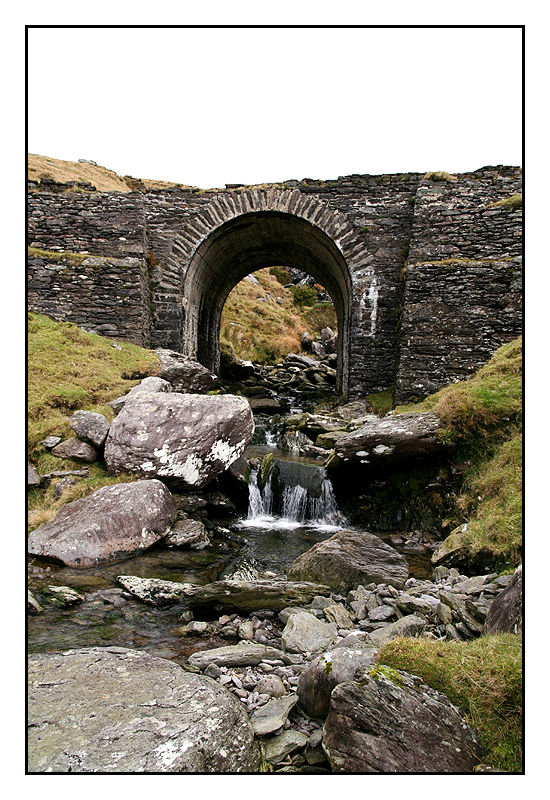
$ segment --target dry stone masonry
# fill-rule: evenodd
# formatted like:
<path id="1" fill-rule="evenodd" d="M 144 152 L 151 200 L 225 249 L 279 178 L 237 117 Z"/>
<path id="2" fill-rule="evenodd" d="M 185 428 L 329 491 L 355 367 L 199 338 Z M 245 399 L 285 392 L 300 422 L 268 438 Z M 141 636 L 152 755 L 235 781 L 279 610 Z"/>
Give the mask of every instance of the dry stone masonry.
<path id="1" fill-rule="evenodd" d="M 222 307 L 233 286 L 254 270 L 279 265 L 294 267 L 314 276 L 330 292 L 338 318 L 338 359 L 336 389 L 344 395 L 358 396 L 395 387 L 397 402 L 404 402 L 471 375 L 497 348 L 521 333 L 522 204 L 498 204 L 521 193 L 521 168 L 496 166 L 454 176 L 445 173 L 377 175 L 352 175 L 328 181 L 290 181 L 267 188 L 228 187 L 224 190 L 198 192 L 179 188 L 118 193 L 79 192 L 44 185 L 29 195 L 29 244 L 37 249 L 29 259 L 29 308 L 59 320 L 67 320 L 93 331 L 151 347 L 172 349 L 193 357 L 216 374 L 220 370 L 219 330 Z"/>

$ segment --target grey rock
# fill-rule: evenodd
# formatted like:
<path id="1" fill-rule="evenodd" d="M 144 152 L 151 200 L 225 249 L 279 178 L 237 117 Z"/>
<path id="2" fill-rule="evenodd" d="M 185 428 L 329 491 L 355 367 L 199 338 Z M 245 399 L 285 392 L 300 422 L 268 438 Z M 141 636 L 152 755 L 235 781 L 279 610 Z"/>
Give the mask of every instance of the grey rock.
<path id="1" fill-rule="evenodd" d="M 273 733 L 283 727 L 291 710 L 298 703 L 298 696 L 294 693 L 277 698 L 273 698 L 264 705 L 254 711 L 250 717 L 250 722 L 257 736 L 264 736 Z"/>
<path id="2" fill-rule="evenodd" d="M 340 683 L 352 680 L 359 669 L 375 662 L 379 649 L 371 644 L 357 642 L 353 645 L 334 647 L 313 660 L 300 675 L 297 690 L 300 708 L 311 718 L 325 718 L 329 712 L 331 691 Z"/>
<path id="3" fill-rule="evenodd" d="M 117 415 L 123 407 L 127 400 L 135 397 L 141 394 L 161 392 L 172 392 L 172 386 L 169 382 L 157 376 L 150 376 L 141 380 L 139 384 L 131 388 L 127 394 L 117 398 L 115 400 L 109 401 L 108 405 L 112 407 Z"/>
<path id="4" fill-rule="evenodd" d="M 105 416 L 99 413 L 83 410 L 75 411 L 70 421 L 71 426 L 79 439 L 86 441 L 95 447 L 100 448 L 104 443 L 108 433 L 110 425 Z"/>
<path id="5" fill-rule="evenodd" d="M 148 604 L 156 606 L 164 606 L 180 602 L 185 590 L 191 586 L 191 584 L 152 578 L 142 578 L 137 576 L 125 575 L 121 575 L 116 578 L 118 584 L 137 598 Z"/>
<path id="6" fill-rule="evenodd" d="M 98 455 L 96 449 L 90 444 L 75 437 L 72 437 L 51 448 L 51 454 L 60 458 L 80 460 L 91 463 L 97 460 Z"/>
<path id="7" fill-rule="evenodd" d="M 185 671 L 175 663 L 140 652 L 118 647 L 74 649 L 65 653 L 33 654 L 29 657 L 28 679 L 29 745 L 29 772 L 134 773 L 243 773 L 258 771 L 260 763 L 260 752 L 242 704 L 213 679 Z"/>
<path id="8" fill-rule="evenodd" d="M 292 653 L 309 653 L 316 654 L 330 646 L 336 639 L 338 629 L 334 623 L 327 623 L 306 612 L 301 612 L 290 616 L 282 633 L 282 639 L 283 649 Z"/>
<path id="9" fill-rule="evenodd" d="M 275 765 L 282 761 L 289 755 L 305 747 L 308 742 L 308 736 L 294 729 L 284 730 L 279 736 L 268 737 L 265 742 L 265 760 L 270 763 Z"/>
<path id="10" fill-rule="evenodd" d="M 522 569 L 521 565 L 515 572 L 509 586 L 500 593 L 493 602 L 488 613 L 482 630 L 482 634 L 509 633 L 517 633 L 522 630 L 523 614 Z"/>
<path id="11" fill-rule="evenodd" d="M 454 773 L 471 772 L 481 760 L 483 752 L 476 731 L 466 723 L 460 710 L 451 704 L 447 697 L 430 688 L 415 676 L 378 666 L 364 672 L 359 680 L 339 684 L 332 692 L 330 710 L 325 726 L 323 746 L 334 773 Z"/>
<path id="12" fill-rule="evenodd" d="M 27 469 L 27 485 L 31 487 L 40 485 L 41 480 L 38 471 L 35 466 L 28 462 Z"/>
<path id="13" fill-rule="evenodd" d="M 124 407 L 113 421 L 105 445 L 105 458 L 109 471 L 116 474 L 122 471 L 128 471 L 146 477 L 159 477 L 181 487 L 202 488 L 222 472 L 241 456 L 254 431 L 254 424 L 251 410 L 245 398 L 228 395 L 207 396 L 194 394 L 160 393 L 144 393 L 127 400 Z"/>
<path id="14" fill-rule="evenodd" d="M 47 437 L 41 443 L 46 449 L 50 449 L 54 447 L 62 441 L 61 437 L 52 435 Z"/>
<path id="15" fill-rule="evenodd" d="M 27 612 L 30 614 L 37 614 L 43 611 L 42 607 L 29 588 L 27 591 Z"/>
<path id="16" fill-rule="evenodd" d="M 339 439 L 334 453 L 327 463 L 327 469 L 333 471 L 341 467 L 347 461 L 352 461 L 354 466 L 368 465 L 369 470 L 381 466 L 387 467 L 408 460 L 429 459 L 439 457 L 449 452 L 451 446 L 440 437 L 441 423 L 437 416 L 430 413 L 418 414 L 414 412 L 382 418 L 374 417 L 360 428 Z"/>
<path id="17" fill-rule="evenodd" d="M 280 649 L 257 643 L 247 642 L 243 640 L 237 644 L 197 652 L 190 655 L 188 661 L 191 666 L 203 670 L 211 664 L 221 667 L 256 666 L 266 659 L 277 659 L 286 660 L 285 655 Z"/>
<path id="18" fill-rule="evenodd" d="M 338 629 L 352 629 L 354 625 L 349 613 L 345 608 L 345 607 L 339 604 L 327 605 L 323 610 L 323 612 L 327 621 L 335 624 Z"/>
<path id="19" fill-rule="evenodd" d="M 369 533 L 353 531 L 340 531 L 328 539 L 315 545 L 296 559 L 287 571 L 288 577 L 294 580 L 318 581 L 327 584 L 336 591 L 345 594 L 360 584 L 377 583 L 386 583 L 401 588 L 408 576 L 408 566 L 405 558 L 379 538 Z"/>
<path id="20" fill-rule="evenodd" d="M 191 589 L 186 592 L 188 604 L 192 607 L 201 606 L 213 607 L 222 610 L 253 611 L 263 609 L 279 611 L 290 605 L 302 606 L 308 604 L 315 596 L 323 593 L 330 595 L 330 588 L 325 585 L 303 581 L 289 581 L 273 579 L 268 579 L 249 581 L 243 581 L 230 579 L 215 582 Z"/>
<path id="21" fill-rule="evenodd" d="M 369 633 L 367 640 L 376 646 L 380 647 L 385 643 L 393 639 L 400 637 L 415 637 L 422 633 L 426 626 L 426 619 L 413 615 L 409 615 L 399 619 L 395 622 L 377 629 Z"/>
<path id="22" fill-rule="evenodd" d="M 58 481 L 55 486 L 53 493 L 53 499 L 56 500 L 70 487 L 78 483 L 78 478 L 71 476 L 65 476 Z"/>
<path id="23" fill-rule="evenodd" d="M 172 528 L 163 541 L 163 545 L 172 548 L 183 548 L 200 549 L 211 544 L 204 525 L 200 520 L 186 519 L 182 519 L 175 522 Z"/>
<path id="24" fill-rule="evenodd" d="M 122 560 L 143 551 L 162 538 L 170 528 L 176 516 L 176 511 L 172 496 L 164 484 L 157 480 L 116 484 L 104 487 L 89 495 L 63 506 L 54 519 L 33 531 L 28 538 L 28 554 L 52 559 L 75 568 L 87 568 L 103 563 Z"/>
<path id="25" fill-rule="evenodd" d="M 393 616 L 395 616 L 395 611 L 393 607 L 385 604 L 372 609 L 368 612 L 368 619 L 372 621 L 385 621 L 389 619 Z"/>
<path id="26" fill-rule="evenodd" d="M 217 377 L 195 359 L 169 349 L 157 348 L 155 352 L 159 358 L 161 364 L 159 377 L 169 382 L 175 392 L 195 394 L 203 393 L 214 389 L 217 384 Z"/>
<path id="27" fill-rule="evenodd" d="M 279 697 L 286 693 L 286 689 L 281 679 L 278 675 L 270 674 L 260 679 L 256 686 L 256 691 L 260 694 L 266 694 L 272 697 Z"/>

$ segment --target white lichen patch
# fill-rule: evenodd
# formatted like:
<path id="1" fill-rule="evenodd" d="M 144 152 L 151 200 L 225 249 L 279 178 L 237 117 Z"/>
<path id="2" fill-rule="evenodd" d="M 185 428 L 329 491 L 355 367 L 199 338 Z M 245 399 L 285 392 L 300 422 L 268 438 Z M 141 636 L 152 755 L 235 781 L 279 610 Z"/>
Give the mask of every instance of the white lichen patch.
<path id="1" fill-rule="evenodd" d="M 211 458 L 222 462 L 227 467 L 241 455 L 242 448 L 233 446 L 227 441 L 221 439 L 216 441 L 215 441 L 211 448 L 209 456 Z"/>
<path id="2" fill-rule="evenodd" d="M 377 454 L 378 455 L 388 455 L 392 453 L 394 449 L 394 447 L 380 444 L 373 449 L 373 453 Z"/>

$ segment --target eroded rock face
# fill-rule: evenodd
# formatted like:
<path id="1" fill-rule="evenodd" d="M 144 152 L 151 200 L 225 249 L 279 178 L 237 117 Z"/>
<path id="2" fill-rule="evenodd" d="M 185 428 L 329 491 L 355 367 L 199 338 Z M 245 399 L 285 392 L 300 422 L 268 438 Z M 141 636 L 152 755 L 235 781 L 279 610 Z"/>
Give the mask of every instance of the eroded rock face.
<path id="1" fill-rule="evenodd" d="M 329 714 L 325 723 L 323 746 L 334 773 L 446 773 L 469 772 L 480 762 L 483 754 L 476 731 L 465 722 L 459 709 L 452 705 L 448 698 L 427 686 L 416 676 L 382 667 L 366 670 L 360 680 L 341 683 L 332 690 Z"/>
<path id="2" fill-rule="evenodd" d="M 373 534 L 353 531 L 340 531 L 328 539 L 315 545 L 296 559 L 288 570 L 288 577 L 293 580 L 313 581 L 326 584 L 339 593 L 346 593 L 360 584 L 377 583 L 385 583 L 399 588 L 403 586 L 408 576 L 408 565 L 404 557 Z"/>
<path id="3" fill-rule="evenodd" d="M 51 559 L 76 568 L 87 568 L 103 563 L 123 560 L 146 549 L 162 538 L 168 532 L 176 517 L 175 503 L 169 491 L 158 479 L 118 484 L 104 487 L 85 497 L 63 506 L 54 519 L 31 533 L 28 539 L 28 554 Z"/>
<path id="4" fill-rule="evenodd" d="M 212 773 L 257 772 L 260 762 L 259 746 L 241 703 L 212 679 L 185 671 L 175 663 L 137 651 L 115 647 L 89 648 L 53 654 L 34 653 L 29 658 L 28 676 L 29 680 L 29 772 L 160 773 Z"/>
<path id="5" fill-rule="evenodd" d="M 86 441 L 93 445 L 94 447 L 99 448 L 103 445 L 109 430 L 109 422 L 102 414 L 85 410 L 76 410 L 71 419 L 71 426 L 79 439 Z"/>
<path id="6" fill-rule="evenodd" d="M 226 469 L 241 456 L 254 431 L 254 420 L 246 398 L 229 395 L 210 396 L 191 394 L 165 393 L 142 393 L 127 399 L 123 408 L 112 423 L 105 445 L 105 458 L 109 471 L 115 474 L 125 470 L 146 477 L 158 477 L 175 486 L 201 488 Z"/>
<path id="7" fill-rule="evenodd" d="M 328 470 L 342 469 L 351 460 L 357 466 L 368 466 L 369 469 L 389 466 L 409 460 L 420 460 L 439 457 L 450 452 L 450 447 L 440 435 L 441 425 L 439 418 L 431 413 L 408 413 L 400 415 L 380 418 L 374 416 L 360 428 L 345 435 L 338 439 L 335 451 L 327 465 Z"/>

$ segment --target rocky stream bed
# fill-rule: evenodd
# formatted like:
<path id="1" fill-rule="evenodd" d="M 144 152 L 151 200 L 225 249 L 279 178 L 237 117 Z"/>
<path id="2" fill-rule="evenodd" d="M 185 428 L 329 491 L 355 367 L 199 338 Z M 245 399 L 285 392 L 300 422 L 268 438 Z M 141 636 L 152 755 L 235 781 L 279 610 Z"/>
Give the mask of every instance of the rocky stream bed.
<path id="1" fill-rule="evenodd" d="M 331 482 L 350 470 L 395 469 L 411 458 L 436 459 L 447 451 L 435 419 L 376 418 L 362 401 L 341 406 L 332 413 L 314 414 L 295 406 L 300 395 L 281 394 L 290 382 L 306 396 L 333 380 L 330 366 L 293 361 L 272 370 L 271 383 L 238 362 L 226 390 L 249 389 L 249 400 L 234 394 L 206 395 L 216 378 L 177 354 L 166 354 L 161 376 L 148 379 L 114 404 L 118 413 L 111 425 L 81 409 L 72 420 L 76 435 L 70 444 L 49 440 L 44 446 L 73 454 L 80 448 L 82 462 L 103 458 L 111 472 L 134 471 L 140 480 L 112 485 L 63 507 L 54 520 L 29 536 L 29 772 L 361 773 L 380 772 L 473 772 L 484 762 L 478 735 L 448 699 L 411 674 L 385 668 L 377 659 L 382 644 L 400 636 L 469 640 L 497 630 L 518 631 L 521 627 L 521 567 L 514 575 L 460 570 L 439 556 L 441 541 L 433 527 L 370 531 L 347 518 L 337 505 Z M 30 481 L 73 480 L 79 475 L 32 475 Z M 447 484 L 441 477 L 436 486 L 441 497 Z"/>

